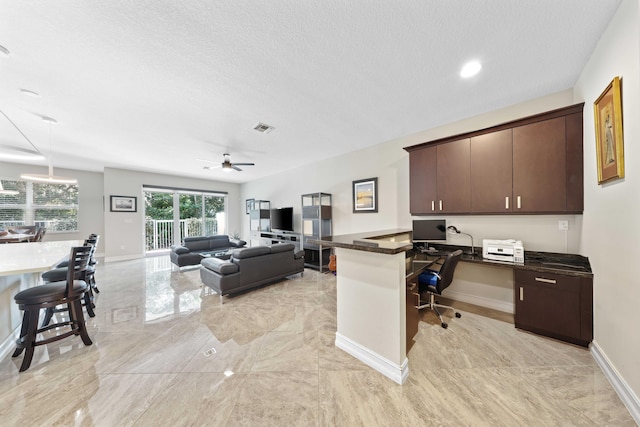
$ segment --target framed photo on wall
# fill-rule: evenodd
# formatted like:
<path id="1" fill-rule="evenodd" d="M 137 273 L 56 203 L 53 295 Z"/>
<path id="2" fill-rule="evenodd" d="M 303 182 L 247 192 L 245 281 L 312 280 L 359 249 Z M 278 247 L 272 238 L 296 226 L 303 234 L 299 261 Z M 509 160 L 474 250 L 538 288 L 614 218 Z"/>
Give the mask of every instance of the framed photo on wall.
<path id="1" fill-rule="evenodd" d="M 594 103 L 594 110 L 598 180 L 599 184 L 624 177 L 624 154 L 622 114 L 621 91 L 620 77 L 615 77 L 600 96 Z"/>
<path id="2" fill-rule="evenodd" d="M 247 216 L 250 212 L 253 209 L 254 199 L 246 199 L 245 203 L 246 205 L 245 207 Z"/>
<path id="3" fill-rule="evenodd" d="M 110 195 L 110 212 L 137 212 L 137 198 L 133 196 L 120 196 Z"/>
<path id="4" fill-rule="evenodd" d="M 371 178 L 353 181 L 353 213 L 357 213 L 378 212 L 378 202 L 377 181 L 377 177 L 375 178 Z"/>

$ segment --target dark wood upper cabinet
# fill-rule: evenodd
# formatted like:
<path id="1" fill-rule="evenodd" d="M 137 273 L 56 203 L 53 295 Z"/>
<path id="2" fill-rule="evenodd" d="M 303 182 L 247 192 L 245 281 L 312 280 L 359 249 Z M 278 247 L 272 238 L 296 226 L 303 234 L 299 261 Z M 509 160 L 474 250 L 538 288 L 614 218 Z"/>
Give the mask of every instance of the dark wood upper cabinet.
<path id="1" fill-rule="evenodd" d="M 512 129 L 503 130 L 470 138 L 470 171 L 471 193 L 471 212 L 486 213 L 508 213 L 512 210 L 513 196 L 512 173 L 513 169 L 512 143 Z"/>
<path id="2" fill-rule="evenodd" d="M 583 103 L 488 128 L 404 148 L 410 153 L 410 210 L 413 215 L 441 213 L 519 214 L 583 213 Z"/>
<path id="3" fill-rule="evenodd" d="M 566 210 L 566 158 L 565 135 L 565 117 L 560 117 L 513 128 L 513 193 L 516 200 L 514 208 L 516 212 L 529 213 L 562 212 Z"/>
<path id="4" fill-rule="evenodd" d="M 437 174 L 437 146 L 425 148 L 415 152 L 410 156 L 410 212 L 417 214 L 426 214 L 435 212 L 435 206 L 437 195 L 437 188 L 436 184 Z M 420 195 L 415 198 L 414 195 Z"/>
<path id="5" fill-rule="evenodd" d="M 467 138 L 437 146 L 437 199 L 436 208 L 439 213 L 462 213 L 470 211 L 470 140 Z"/>

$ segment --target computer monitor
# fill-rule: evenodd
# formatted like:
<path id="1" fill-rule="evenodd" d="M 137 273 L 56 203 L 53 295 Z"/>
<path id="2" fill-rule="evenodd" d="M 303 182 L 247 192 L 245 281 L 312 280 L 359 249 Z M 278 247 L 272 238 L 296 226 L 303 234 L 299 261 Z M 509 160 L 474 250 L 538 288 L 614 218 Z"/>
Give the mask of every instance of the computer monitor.
<path id="1" fill-rule="evenodd" d="M 442 219 L 436 220 L 413 220 L 412 242 L 446 241 L 446 220 Z"/>

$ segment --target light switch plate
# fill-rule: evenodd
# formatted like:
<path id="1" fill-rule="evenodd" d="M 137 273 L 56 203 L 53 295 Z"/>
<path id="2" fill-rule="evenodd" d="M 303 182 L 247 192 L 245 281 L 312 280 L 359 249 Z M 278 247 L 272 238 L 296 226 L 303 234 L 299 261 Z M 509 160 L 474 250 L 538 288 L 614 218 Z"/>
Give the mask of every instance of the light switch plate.
<path id="1" fill-rule="evenodd" d="M 569 228 L 569 224 L 568 220 L 559 220 L 559 230 L 568 230 Z"/>

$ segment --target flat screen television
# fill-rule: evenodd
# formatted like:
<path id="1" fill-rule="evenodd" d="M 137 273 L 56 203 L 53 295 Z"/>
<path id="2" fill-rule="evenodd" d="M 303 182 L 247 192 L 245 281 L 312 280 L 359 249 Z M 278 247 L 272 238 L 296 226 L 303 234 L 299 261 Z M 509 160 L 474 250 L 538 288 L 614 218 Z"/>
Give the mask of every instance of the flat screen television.
<path id="1" fill-rule="evenodd" d="M 272 231 L 288 231 L 293 232 L 293 207 L 283 207 L 285 208 L 271 209 L 270 212 L 270 226 Z"/>
<path id="2" fill-rule="evenodd" d="M 446 241 L 446 220 L 442 219 L 443 220 L 413 220 L 412 235 L 412 242 Z"/>

